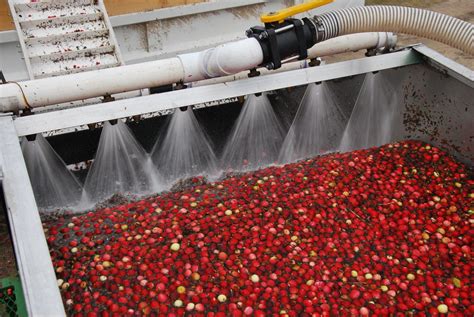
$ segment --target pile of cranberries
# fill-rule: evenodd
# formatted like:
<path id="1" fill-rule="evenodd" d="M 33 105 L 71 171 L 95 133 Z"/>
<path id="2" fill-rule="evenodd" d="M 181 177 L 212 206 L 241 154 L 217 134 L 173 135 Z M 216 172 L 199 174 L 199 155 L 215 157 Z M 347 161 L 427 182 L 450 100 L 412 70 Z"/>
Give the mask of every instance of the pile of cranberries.
<path id="1" fill-rule="evenodd" d="M 420 142 L 406 141 L 367 150 L 332 154 L 280 167 L 272 167 L 251 173 L 228 177 L 222 181 L 209 184 L 197 184 L 180 192 L 172 192 L 128 204 L 46 222 L 45 229 L 60 288 L 68 314 L 80 316 L 190 315 L 203 316 L 294 316 L 349 315 L 354 316 L 450 314 L 454 316 L 474 315 L 472 279 L 474 226 L 474 196 L 472 171 L 435 147 Z"/>

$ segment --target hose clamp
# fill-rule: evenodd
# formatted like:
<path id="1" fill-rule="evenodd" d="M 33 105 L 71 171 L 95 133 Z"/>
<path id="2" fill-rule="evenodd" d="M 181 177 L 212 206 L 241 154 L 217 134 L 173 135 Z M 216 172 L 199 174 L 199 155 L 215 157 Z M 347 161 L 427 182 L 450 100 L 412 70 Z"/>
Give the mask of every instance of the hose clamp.
<path id="1" fill-rule="evenodd" d="M 318 16 L 314 16 L 314 17 L 310 19 L 308 18 L 304 18 L 303 20 L 304 22 L 312 25 L 314 29 L 314 35 L 315 35 L 314 39 L 315 43 L 318 43 L 325 40 L 325 33 L 326 33 L 324 25 L 322 19 Z"/>

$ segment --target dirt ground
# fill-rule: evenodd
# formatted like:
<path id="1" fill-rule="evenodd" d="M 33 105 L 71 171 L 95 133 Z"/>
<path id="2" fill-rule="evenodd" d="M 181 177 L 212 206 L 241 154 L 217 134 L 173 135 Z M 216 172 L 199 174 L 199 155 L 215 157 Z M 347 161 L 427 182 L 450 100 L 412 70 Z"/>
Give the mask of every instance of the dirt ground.
<path id="1" fill-rule="evenodd" d="M 1 205 L 0 208 L 0 279 L 6 277 L 13 276 L 17 275 L 14 252 L 8 231 L 8 222 L 6 218 L 6 215 Z M 0 204 L 2 203 L 0 198 Z"/>
<path id="2" fill-rule="evenodd" d="M 366 5 L 402 5 L 429 9 L 438 12 L 453 16 L 471 23 L 474 23 L 474 0 L 430 0 L 366 0 Z M 398 34 L 398 46 L 403 47 L 411 44 L 422 43 L 426 45 L 451 59 L 471 69 L 474 69 L 474 56 L 471 56 L 459 50 L 438 42 L 410 35 Z M 359 58 L 363 56 L 363 52 L 358 52 L 354 53 L 342 54 L 333 57 L 325 58 L 325 60 L 329 63 L 355 58 Z"/>
<path id="3" fill-rule="evenodd" d="M 474 0 L 447 0 L 445 1 L 437 0 L 367 0 L 366 4 L 371 5 L 375 4 L 394 5 L 402 5 L 426 8 L 453 16 L 474 23 Z M 453 60 L 474 70 L 474 56 L 470 56 L 458 50 L 437 42 L 408 35 L 399 35 L 398 46 L 403 46 L 416 43 L 423 43 Z M 2 215 L 3 211 L 0 207 L 0 278 L 17 274 L 16 270 L 13 251 L 11 246 L 11 242 L 8 236 L 8 228 L 6 218 Z M 325 59 L 330 63 L 347 59 L 355 58 L 359 58 L 363 56 L 363 52 L 343 54 Z"/>

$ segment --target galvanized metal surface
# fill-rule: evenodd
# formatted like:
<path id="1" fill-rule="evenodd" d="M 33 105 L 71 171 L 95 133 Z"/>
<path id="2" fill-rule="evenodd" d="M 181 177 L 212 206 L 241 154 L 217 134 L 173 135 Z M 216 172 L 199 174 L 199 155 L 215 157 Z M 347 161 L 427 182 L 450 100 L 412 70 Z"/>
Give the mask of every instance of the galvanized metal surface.
<path id="1" fill-rule="evenodd" d="M 231 82 L 193 88 L 146 96 L 87 106 L 80 107 L 16 118 L 15 127 L 19 136 L 27 135 L 68 128 L 120 118 L 128 117 L 207 102 L 290 87 L 303 85 L 314 82 L 335 79 L 369 72 L 414 64 L 421 62 L 419 55 L 408 50 L 390 54 L 332 64 L 311 68 L 302 69 Z"/>
<path id="2" fill-rule="evenodd" d="M 431 66 L 441 71 L 447 75 L 457 79 L 469 86 L 469 87 L 474 88 L 474 71 L 462 65 L 457 63 L 432 49 L 424 45 L 416 45 L 412 48 L 423 55 L 426 62 Z"/>
<path id="3" fill-rule="evenodd" d="M 401 89 L 400 94 L 402 102 L 400 111 L 401 117 L 402 135 L 398 139 L 418 139 L 438 146 L 468 165 L 474 166 L 474 90 L 472 81 L 469 83 L 466 77 L 458 78 L 425 64 L 409 67 L 402 78 L 394 77 L 393 79 Z"/>
<path id="4" fill-rule="evenodd" d="M 12 117 L 4 114 L 0 119 L 0 163 L 4 175 L 2 183 L 13 242 L 24 293 L 27 310 L 30 316 L 64 316 L 65 314 L 53 267 L 38 211 L 23 157 L 17 134 L 14 127 Z"/>

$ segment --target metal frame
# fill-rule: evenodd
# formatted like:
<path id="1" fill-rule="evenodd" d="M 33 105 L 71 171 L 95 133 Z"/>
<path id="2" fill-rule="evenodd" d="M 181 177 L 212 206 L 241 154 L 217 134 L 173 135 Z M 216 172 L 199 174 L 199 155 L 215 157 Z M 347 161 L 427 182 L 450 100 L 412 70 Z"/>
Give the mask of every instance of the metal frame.
<path id="1" fill-rule="evenodd" d="M 309 83 L 334 79 L 361 74 L 373 71 L 405 66 L 422 62 L 420 56 L 411 50 L 407 50 L 389 54 L 325 65 L 317 67 L 301 69 L 241 80 L 180 90 L 105 103 L 36 114 L 32 116 L 19 117 L 15 119 L 14 124 L 19 136 L 23 136 L 56 130 L 64 129 L 111 120 L 198 104 L 229 98 L 290 87 L 304 85 Z"/>
<path id="2" fill-rule="evenodd" d="M 13 123 L 12 115 L 2 115 L 0 119 L 0 164 L 3 174 L 2 184 L 16 257 L 24 294 L 27 311 L 30 316 L 65 316 L 65 313 L 49 251 L 43 230 L 42 225 L 20 145 L 18 136 Z"/>
<path id="3" fill-rule="evenodd" d="M 97 2 L 103 15 L 103 19 L 109 31 L 109 39 L 115 46 L 115 53 L 119 62 L 120 62 L 120 65 L 125 65 L 115 34 L 113 27 L 113 24 L 112 24 L 103 0 L 101 0 Z"/>

